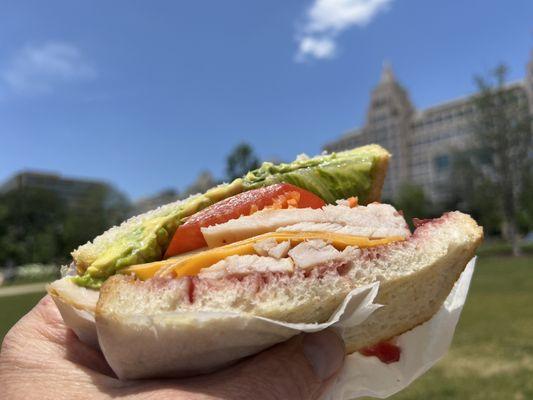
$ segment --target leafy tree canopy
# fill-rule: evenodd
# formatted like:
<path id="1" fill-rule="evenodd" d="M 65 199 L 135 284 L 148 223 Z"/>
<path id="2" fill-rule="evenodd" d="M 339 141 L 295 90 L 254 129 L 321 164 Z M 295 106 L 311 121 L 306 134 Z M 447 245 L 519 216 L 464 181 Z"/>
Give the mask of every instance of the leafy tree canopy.
<path id="1" fill-rule="evenodd" d="M 259 160 L 251 146 L 246 143 L 241 143 L 235 147 L 233 151 L 227 156 L 226 171 L 226 176 L 229 182 L 230 181 L 242 176 L 251 170 L 258 168 L 260 164 Z"/>

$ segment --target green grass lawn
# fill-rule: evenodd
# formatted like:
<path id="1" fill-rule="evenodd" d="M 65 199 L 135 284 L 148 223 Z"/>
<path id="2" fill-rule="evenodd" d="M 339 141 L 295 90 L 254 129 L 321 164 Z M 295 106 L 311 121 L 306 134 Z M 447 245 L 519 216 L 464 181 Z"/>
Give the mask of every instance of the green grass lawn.
<path id="1" fill-rule="evenodd" d="M 0 341 L 1 341 L 10 328 L 44 296 L 44 292 L 40 293 L 33 293 L 14 296 L 6 297 L 0 297 Z"/>
<path id="2" fill-rule="evenodd" d="M 533 257 L 529 256 L 520 259 L 504 258 L 481 258 L 477 265 L 468 299 L 463 311 L 450 352 L 435 367 L 400 394 L 393 396 L 394 400 L 433 399 L 533 399 Z"/>
<path id="3" fill-rule="evenodd" d="M 447 356 L 429 372 L 400 394 L 394 396 L 394 400 L 433 399 L 516 399 L 533 399 L 533 257 L 529 256 L 520 259 L 487 257 L 481 257 L 477 265 L 468 299 L 458 326 L 452 347 Z M 26 312 L 41 298 L 43 294 L 32 294 L 19 296 L 0 298 L 0 339 L 4 336 L 12 324 Z"/>

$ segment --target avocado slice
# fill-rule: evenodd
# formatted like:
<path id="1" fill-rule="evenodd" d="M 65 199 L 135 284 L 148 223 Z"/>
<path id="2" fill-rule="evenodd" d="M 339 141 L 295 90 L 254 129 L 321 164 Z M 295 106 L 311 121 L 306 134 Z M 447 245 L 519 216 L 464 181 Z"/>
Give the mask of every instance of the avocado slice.
<path id="1" fill-rule="evenodd" d="M 243 179 L 244 191 L 282 182 L 290 183 L 314 193 L 328 203 L 333 203 L 337 200 L 357 195 L 361 204 L 366 204 L 373 201 L 379 200 L 388 160 L 390 156 L 388 152 L 378 145 L 370 145 L 342 152 L 308 158 L 302 158 L 290 163 L 274 164 L 266 162 L 262 164 L 260 168 L 249 172 Z"/>
<path id="2" fill-rule="evenodd" d="M 220 185 L 209 190 L 204 194 L 194 195 L 185 200 L 181 200 L 163 206 L 157 209 L 128 220 L 117 227 L 112 228 L 96 238 L 91 242 L 81 246 L 71 253 L 76 264 L 78 275 L 72 278 L 73 282 L 81 286 L 98 289 L 106 279 L 120 269 L 130 265 L 160 260 L 175 231 L 185 218 L 214 203 L 243 191 L 242 179 L 236 179 L 232 183 Z"/>
<path id="3" fill-rule="evenodd" d="M 290 163 L 275 164 L 266 162 L 256 169 L 228 184 L 223 184 L 209 190 L 204 194 L 192 196 L 185 200 L 174 202 L 142 215 L 134 217 L 117 227 L 112 228 L 85 245 L 81 246 L 72 253 L 78 269 L 78 276 L 72 278 L 74 282 L 81 286 L 98 289 L 104 281 L 118 270 L 126 266 L 160 260 L 175 231 L 185 218 L 216 202 L 241 192 L 283 182 L 290 183 L 314 193 L 329 203 L 352 196 L 358 196 L 360 205 L 379 200 L 388 161 L 390 154 L 379 145 L 369 145 L 351 150 L 311 158 L 301 157 Z"/>

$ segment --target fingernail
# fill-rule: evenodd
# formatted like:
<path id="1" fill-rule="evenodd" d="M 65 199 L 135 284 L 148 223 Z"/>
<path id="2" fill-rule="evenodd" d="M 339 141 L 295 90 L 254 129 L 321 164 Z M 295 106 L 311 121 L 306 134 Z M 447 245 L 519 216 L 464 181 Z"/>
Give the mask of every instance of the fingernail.
<path id="1" fill-rule="evenodd" d="M 345 347 L 343 341 L 335 332 L 328 330 L 306 335 L 303 341 L 303 350 L 305 355 L 317 376 L 322 380 L 326 380 L 336 373 L 341 367 L 343 363 L 345 354 Z"/>

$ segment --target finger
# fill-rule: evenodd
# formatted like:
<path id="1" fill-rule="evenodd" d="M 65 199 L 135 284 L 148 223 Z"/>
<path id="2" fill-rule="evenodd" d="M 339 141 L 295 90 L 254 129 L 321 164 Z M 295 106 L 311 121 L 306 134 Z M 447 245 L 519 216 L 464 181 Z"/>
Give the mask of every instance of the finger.
<path id="1" fill-rule="evenodd" d="M 121 382 L 103 374 L 102 371 L 110 370 L 99 352 L 81 343 L 72 331 L 65 326 L 52 300 L 47 295 L 9 331 L 4 340 L 0 354 L 0 391 L 7 398 L 34 398 L 37 389 L 40 398 L 94 398 L 101 392 L 124 386 Z"/>
<path id="2" fill-rule="evenodd" d="M 298 336 L 285 343 L 276 346 L 227 370 L 205 377 L 191 379 L 187 382 L 195 391 L 199 390 L 208 395 L 216 395 L 226 399 L 316 399 L 322 394 L 328 385 L 340 370 L 344 361 L 345 351 L 343 340 L 331 331 L 323 331 L 317 333 Z"/>
<path id="3" fill-rule="evenodd" d="M 38 351 L 30 352 L 26 351 L 22 352 L 25 358 L 38 357 L 59 361 L 63 359 L 88 368 L 96 372 L 110 376 L 115 376 L 100 351 L 94 349 L 80 341 L 72 330 L 66 326 L 55 304 L 50 296 L 46 295 L 39 301 L 37 305 L 16 324 L 5 338 L 11 343 L 15 342 L 27 347 L 35 346 Z"/>
<path id="4" fill-rule="evenodd" d="M 45 296 L 36 307 L 35 310 L 42 319 L 44 323 L 39 325 L 43 328 L 43 334 L 50 340 L 54 341 L 61 346 L 61 352 L 67 360 L 74 362 L 76 364 L 84 366 L 102 374 L 114 377 L 115 376 L 101 352 L 82 342 L 79 339 L 73 331 L 65 325 L 57 307 L 50 296 Z"/>

